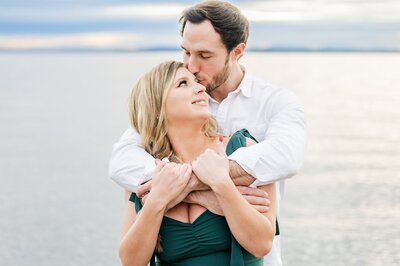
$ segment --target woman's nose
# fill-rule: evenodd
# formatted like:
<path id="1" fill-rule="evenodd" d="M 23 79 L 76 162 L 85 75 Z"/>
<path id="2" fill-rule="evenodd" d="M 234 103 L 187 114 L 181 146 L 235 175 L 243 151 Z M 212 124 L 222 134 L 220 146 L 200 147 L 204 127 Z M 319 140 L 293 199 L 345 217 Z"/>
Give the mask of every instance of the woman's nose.
<path id="1" fill-rule="evenodd" d="M 206 91 L 206 89 L 202 84 L 198 83 L 196 83 L 195 86 L 195 93 L 201 93 Z"/>

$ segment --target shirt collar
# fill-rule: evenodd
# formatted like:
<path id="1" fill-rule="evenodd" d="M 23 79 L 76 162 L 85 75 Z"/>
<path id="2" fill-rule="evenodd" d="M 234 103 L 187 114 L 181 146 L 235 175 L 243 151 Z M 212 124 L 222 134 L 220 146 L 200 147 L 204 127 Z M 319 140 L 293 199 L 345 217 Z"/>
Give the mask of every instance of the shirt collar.
<path id="1" fill-rule="evenodd" d="M 243 66 L 241 66 L 242 70 L 244 73 L 244 74 L 243 78 L 238 87 L 234 92 L 240 92 L 246 97 L 251 97 L 252 83 L 252 81 L 249 73 L 247 73 L 247 72 Z"/>
<path id="2" fill-rule="evenodd" d="M 252 84 L 252 80 L 250 74 L 246 72 L 246 71 L 243 65 L 240 66 L 244 74 L 244 75 L 237 89 L 229 93 L 235 94 L 238 93 L 242 93 L 246 98 L 251 97 Z M 215 103 L 219 103 L 216 100 L 211 97 L 209 97 L 209 100 Z"/>

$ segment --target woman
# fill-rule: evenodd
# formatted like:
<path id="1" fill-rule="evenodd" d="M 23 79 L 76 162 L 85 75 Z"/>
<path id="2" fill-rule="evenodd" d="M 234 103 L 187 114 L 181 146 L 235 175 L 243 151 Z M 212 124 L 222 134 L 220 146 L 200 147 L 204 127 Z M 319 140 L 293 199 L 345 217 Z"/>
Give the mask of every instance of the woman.
<path id="1" fill-rule="evenodd" d="M 229 153 L 246 142 L 242 131 L 234 134 L 231 139 L 219 140 L 216 121 L 212 118 L 208 105 L 208 97 L 203 86 L 197 82 L 194 76 L 179 62 L 170 61 L 160 64 L 141 78 L 133 89 L 130 100 L 130 112 L 131 124 L 141 136 L 145 150 L 160 160 L 166 156 L 172 163 L 158 165 L 152 180 L 152 188 L 143 207 L 135 194 L 126 193 L 126 205 L 120 252 L 120 257 L 123 265 L 146 265 L 149 261 L 154 265 L 154 253 L 162 265 L 262 265 L 262 257 L 270 251 L 275 233 L 275 184 L 259 187 L 268 193 L 271 201 L 271 208 L 268 213 L 262 214 L 252 208 L 237 190 L 229 176 L 229 168 L 225 150 Z M 167 207 L 184 193 L 192 172 L 213 191 L 225 216 L 216 215 L 201 206 L 182 202 L 170 209 Z M 133 211 L 134 206 L 137 212 L 140 210 L 140 216 Z M 157 244 L 160 235 L 161 242 Z M 227 143 L 226 149 L 223 142 Z"/>

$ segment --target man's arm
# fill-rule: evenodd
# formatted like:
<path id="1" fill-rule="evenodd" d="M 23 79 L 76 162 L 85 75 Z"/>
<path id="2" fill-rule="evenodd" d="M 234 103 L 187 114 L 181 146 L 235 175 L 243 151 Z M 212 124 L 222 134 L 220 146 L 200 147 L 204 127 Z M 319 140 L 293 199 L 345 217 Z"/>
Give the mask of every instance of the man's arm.
<path id="1" fill-rule="evenodd" d="M 251 206 L 259 212 L 262 213 L 267 213 L 270 209 L 270 203 L 269 195 L 261 189 L 256 188 L 252 188 L 244 186 L 236 186 L 238 190 Z M 213 213 L 219 215 L 223 216 L 224 215 L 221 207 L 216 197 L 215 193 L 211 190 L 207 190 L 203 191 L 194 191 L 189 194 L 183 201 L 187 203 L 192 203 L 200 205 L 204 207 Z"/>
<path id="2" fill-rule="evenodd" d="M 291 177 L 297 173 L 302 164 L 306 145 L 307 137 L 304 111 L 298 99 L 294 93 L 284 89 L 280 89 L 275 92 L 269 100 L 273 104 L 268 110 L 267 118 L 268 124 L 267 132 L 265 132 L 265 139 L 257 144 L 250 147 L 240 148 L 230 155 L 229 159 L 236 162 L 242 169 L 236 169 L 237 173 L 243 173 L 243 171 L 258 179 L 252 185 L 258 185 L 270 183 L 287 178 Z"/>
<path id="3" fill-rule="evenodd" d="M 244 170 L 237 162 L 230 160 L 229 163 L 230 171 L 229 173 L 232 180 L 236 186 L 248 186 L 255 182 L 256 178 L 255 178 Z"/>
<path id="4" fill-rule="evenodd" d="M 129 191 L 136 192 L 139 185 L 150 179 L 155 167 L 155 159 L 142 148 L 140 135 L 133 129 L 129 128 L 121 137 L 119 141 L 113 146 L 109 167 L 109 176 L 118 184 Z"/>

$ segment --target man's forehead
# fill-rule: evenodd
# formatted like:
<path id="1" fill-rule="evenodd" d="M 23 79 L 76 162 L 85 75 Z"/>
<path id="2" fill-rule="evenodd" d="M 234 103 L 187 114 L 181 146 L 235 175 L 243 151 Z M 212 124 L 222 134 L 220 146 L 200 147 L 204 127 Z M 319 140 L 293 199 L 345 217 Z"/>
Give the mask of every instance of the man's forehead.
<path id="1" fill-rule="evenodd" d="M 193 23 L 187 22 L 182 35 L 182 41 L 181 45 L 182 49 L 189 51 L 202 52 L 215 52 L 224 47 L 222 40 L 220 36 L 214 29 L 210 22 L 206 20 L 206 21 L 199 23 Z"/>
<path id="2" fill-rule="evenodd" d="M 195 53 L 219 53 L 222 51 L 220 50 L 225 50 L 225 47 L 220 39 L 216 40 L 212 38 L 194 39 L 187 38 L 183 37 L 182 39 L 181 46 L 182 49 L 188 52 Z"/>

